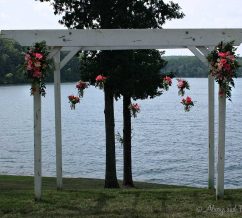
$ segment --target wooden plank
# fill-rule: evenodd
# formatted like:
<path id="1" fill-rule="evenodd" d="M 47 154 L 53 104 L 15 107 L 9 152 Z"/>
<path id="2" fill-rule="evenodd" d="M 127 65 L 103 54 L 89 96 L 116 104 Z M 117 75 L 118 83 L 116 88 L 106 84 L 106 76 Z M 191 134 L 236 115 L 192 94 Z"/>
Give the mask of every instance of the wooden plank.
<path id="1" fill-rule="evenodd" d="M 201 50 L 200 52 L 195 46 L 188 46 L 187 48 L 198 58 L 201 62 L 207 66 L 208 66 L 208 63 L 206 58 L 202 52 L 201 54 Z"/>
<path id="2" fill-rule="evenodd" d="M 214 180 L 215 182 L 215 126 L 215 100 L 214 95 L 215 97 L 214 84 L 214 79 L 210 74 L 208 77 L 208 188 L 210 189 L 214 189 L 215 187 Z"/>
<path id="3" fill-rule="evenodd" d="M 215 182 L 215 145 L 214 140 L 215 142 L 214 136 L 215 138 L 214 127 L 214 122 L 215 118 L 214 113 L 215 113 L 214 108 L 215 108 L 214 91 L 214 79 L 210 74 L 208 77 L 208 188 L 210 189 L 214 189 L 215 187 L 214 180 Z M 203 46 L 200 46 L 196 48 L 201 52 L 197 55 L 201 61 L 207 66 L 208 66 L 208 62 L 206 58 L 206 57 L 209 53 L 210 49 Z M 195 55 L 196 51 L 195 52 L 193 47 L 192 49 L 189 48 Z"/>
<path id="4" fill-rule="evenodd" d="M 49 46 L 75 46 L 79 47 L 88 46 L 95 50 L 96 48 L 109 47 L 110 51 L 114 47 L 121 47 L 125 46 L 130 49 L 139 48 L 155 48 L 159 49 L 166 48 L 184 48 L 184 46 L 207 46 L 207 47 L 215 45 L 221 41 L 230 41 L 235 40 L 235 45 L 239 45 L 242 41 L 242 29 L 101 29 L 77 30 L 71 29 L 73 30 L 2 30 L 1 33 L 2 37 L 10 38 L 14 39 L 24 46 L 28 46 L 39 41 L 45 40 Z"/>
<path id="5" fill-rule="evenodd" d="M 41 145 L 41 96 L 38 91 L 34 94 L 33 100 L 34 98 L 34 182 L 35 198 L 37 201 L 41 199 L 42 195 L 42 164 Z M 37 89 L 38 90 L 39 90 L 38 86 Z"/>
<path id="6" fill-rule="evenodd" d="M 55 67 L 54 76 L 54 83 L 55 103 L 55 126 L 56 146 L 56 165 L 57 185 L 57 189 L 60 190 L 61 190 L 63 185 L 62 176 L 62 134 L 61 115 L 61 96 L 60 77 L 60 51 L 58 51 L 54 56 Z"/>
<path id="7" fill-rule="evenodd" d="M 50 52 L 48 56 L 49 59 L 53 58 L 61 49 L 61 47 L 52 47 L 54 48 L 50 48 Z"/>
<path id="8" fill-rule="evenodd" d="M 224 195 L 224 173 L 225 153 L 225 132 L 226 112 L 226 99 L 225 94 L 223 97 L 219 96 L 219 119 L 218 138 L 218 147 L 217 174 L 216 194 L 217 199 L 223 199 Z"/>
<path id="9" fill-rule="evenodd" d="M 210 74 L 208 77 L 208 188 L 210 189 L 214 189 L 215 187 L 215 130 L 214 126 L 215 126 L 214 122 L 215 118 L 215 102 L 214 95 L 215 97 L 214 88 L 214 79 Z M 199 46 L 198 49 L 205 55 L 203 56 L 207 56 L 211 50 L 212 49 L 210 48 L 215 46 L 205 47 Z M 206 59 L 207 64 L 208 66 L 208 63 Z"/>
<path id="10" fill-rule="evenodd" d="M 60 69 L 61 69 L 72 59 L 70 58 L 74 58 L 72 57 L 77 54 L 77 52 L 82 48 L 80 47 L 74 47 L 74 49 L 73 47 L 71 51 L 70 49 L 70 51 L 63 59 L 60 64 Z"/>

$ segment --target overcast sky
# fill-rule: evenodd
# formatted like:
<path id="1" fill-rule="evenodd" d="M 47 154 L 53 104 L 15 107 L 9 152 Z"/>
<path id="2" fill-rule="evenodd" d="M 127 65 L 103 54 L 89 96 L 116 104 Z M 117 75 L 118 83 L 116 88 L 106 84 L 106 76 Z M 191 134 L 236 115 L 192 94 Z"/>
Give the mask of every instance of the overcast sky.
<path id="1" fill-rule="evenodd" d="M 242 28 L 242 0 L 172 0 L 181 6 L 182 10 L 185 14 L 185 18 L 178 20 L 167 21 L 163 28 Z M 48 3 L 43 3 L 33 0 L 0 0 L 0 30 L 7 29 L 61 29 L 66 28 L 58 23 L 59 16 L 54 16 L 52 6 Z M 190 54 L 187 52 L 176 50 L 176 53 L 171 51 L 166 54 Z M 238 53 L 241 53 L 241 45 Z M 165 2 L 169 2 L 169 0 L 165 0 Z"/>

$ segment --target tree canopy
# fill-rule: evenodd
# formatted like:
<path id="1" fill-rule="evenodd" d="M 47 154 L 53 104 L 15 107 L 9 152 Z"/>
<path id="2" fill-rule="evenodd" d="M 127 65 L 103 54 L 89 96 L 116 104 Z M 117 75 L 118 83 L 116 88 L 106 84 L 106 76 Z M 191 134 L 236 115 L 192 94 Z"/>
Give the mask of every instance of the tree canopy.
<path id="1" fill-rule="evenodd" d="M 86 28 L 161 28 L 164 23 L 168 20 L 176 18 L 181 18 L 185 15 L 180 11 L 180 6 L 177 4 L 172 2 L 166 3 L 162 0 L 141 0 L 137 1 L 131 0 L 121 0 L 123 1 L 115 0 L 38 0 L 44 2 L 50 2 L 53 6 L 55 15 L 56 14 L 62 15 L 62 18 L 59 22 L 69 28 L 81 29 Z"/>

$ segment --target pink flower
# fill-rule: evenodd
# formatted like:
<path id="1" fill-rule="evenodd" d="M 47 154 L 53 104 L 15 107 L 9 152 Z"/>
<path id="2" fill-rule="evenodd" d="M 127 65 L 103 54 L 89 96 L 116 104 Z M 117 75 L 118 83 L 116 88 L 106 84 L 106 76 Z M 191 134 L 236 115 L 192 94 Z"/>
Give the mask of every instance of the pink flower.
<path id="1" fill-rule="evenodd" d="M 218 62 L 217 67 L 219 71 L 222 70 L 223 64 L 221 63 L 219 63 Z M 212 70 L 215 71 L 215 70 L 216 69 Z"/>
<path id="2" fill-rule="evenodd" d="M 192 98 L 188 96 L 187 96 L 186 100 L 186 104 L 188 104 L 192 103 Z"/>
<path id="3" fill-rule="evenodd" d="M 30 60 L 28 60 L 27 66 L 27 70 L 32 70 L 33 68 L 32 63 L 34 63 Z"/>
<path id="4" fill-rule="evenodd" d="M 135 118 L 137 115 L 136 114 L 140 112 L 140 108 L 139 104 L 135 103 L 131 103 L 129 106 L 130 111 L 132 116 Z"/>
<path id="5" fill-rule="evenodd" d="M 28 60 L 27 64 L 30 65 L 32 65 L 33 61 L 32 63 L 32 60 Z"/>
<path id="6" fill-rule="evenodd" d="M 68 97 L 69 101 L 70 101 L 74 104 L 79 103 L 80 102 L 80 98 L 77 96 L 71 95 L 69 96 Z"/>
<path id="7" fill-rule="evenodd" d="M 69 97 L 68 95 L 68 99 L 71 101 L 76 98 L 75 97 L 74 95 L 70 95 Z"/>
<path id="8" fill-rule="evenodd" d="M 44 56 L 40 53 L 34 53 L 34 54 L 37 59 L 42 59 L 43 57 Z"/>
<path id="9" fill-rule="evenodd" d="M 26 53 L 24 59 L 25 57 L 25 61 L 28 61 L 30 59 L 30 55 Z"/>
<path id="10" fill-rule="evenodd" d="M 100 75 L 99 74 L 96 78 L 96 82 L 104 82 L 105 81 L 107 77 Z"/>
<path id="11" fill-rule="evenodd" d="M 167 75 L 164 79 L 165 82 L 170 86 L 172 83 L 172 78 L 168 76 Z"/>
<path id="12" fill-rule="evenodd" d="M 72 95 L 68 96 L 69 101 L 70 105 L 70 106 L 72 110 L 75 109 L 75 104 L 79 103 L 80 102 L 80 98 L 77 96 Z"/>
<path id="13" fill-rule="evenodd" d="M 28 64 L 27 66 L 27 70 L 29 70 L 29 71 L 33 69 L 31 64 Z"/>
<path id="14" fill-rule="evenodd" d="M 187 97 L 182 99 L 181 103 L 184 105 L 184 109 L 186 112 L 190 111 L 191 107 L 195 105 L 194 104 L 191 97 L 187 96 Z"/>
<path id="15" fill-rule="evenodd" d="M 223 66 L 226 71 L 230 71 L 231 69 L 231 68 L 230 64 L 226 64 L 228 63 L 224 64 L 224 66 Z"/>
<path id="16" fill-rule="evenodd" d="M 40 78 L 42 74 L 41 73 L 39 70 L 35 70 L 33 74 L 33 77 L 38 78 Z"/>
<path id="17" fill-rule="evenodd" d="M 230 51 L 227 51 L 226 54 L 228 56 L 231 54 Z"/>
<path id="18" fill-rule="evenodd" d="M 76 88 L 79 89 L 84 89 L 88 87 L 88 84 L 87 83 L 82 81 L 78 81 L 76 85 Z"/>
<path id="19" fill-rule="evenodd" d="M 234 55 L 230 55 L 226 57 L 228 58 L 228 59 L 232 61 L 235 61 L 235 56 Z"/>
<path id="20" fill-rule="evenodd" d="M 227 63 L 227 60 L 225 59 L 221 59 L 220 61 L 220 65 L 221 64 L 223 65 Z"/>
<path id="21" fill-rule="evenodd" d="M 133 109 L 137 110 L 138 112 L 140 110 L 140 106 L 136 103 L 132 105 Z"/>
<path id="22" fill-rule="evenodd" d="M 223 52 L 219 52 L 218 55 L 219 57 L 226 58 L 227 54 L 228 53 Z"/>
<path id="23" fill-rule="evenodd" d="M 178 85 L 177 83 L 178 88 L 182 88 L 181 89 L 185 87 L 185 81 L 180 79 L 178 79 Z"/>

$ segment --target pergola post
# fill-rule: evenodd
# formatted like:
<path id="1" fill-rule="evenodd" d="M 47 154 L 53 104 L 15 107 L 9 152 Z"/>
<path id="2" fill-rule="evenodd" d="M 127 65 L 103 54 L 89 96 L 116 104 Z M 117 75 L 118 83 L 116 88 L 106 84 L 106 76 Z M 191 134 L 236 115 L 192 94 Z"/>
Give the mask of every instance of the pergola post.
<path id="1" fill-rule="evenodd" d="M 224 173 L 225 153 L 225 133 L 226 113 L 226 98 L 225 93 L 223 96 L 219 96 L 218 98 L 219 104 L 219 118 L 218 137 L 218 152 L 217 171 L 217 175 L 216 194 L 216 198 L 218 199 L 222 199 L 224 196 Z"/>
<path id="2" fill-rule="evenodd" d="M 61 113 L 61 88 L 60 71 L 71 59 L 80 49 L 80 47 L 69 49 L 70 50 L 68 54 L 67 54 L 61 62 L 60 57 L 60 53 L 61 47 L 55 47 L 52 51 L 54 61 L 55 65 L 54 78 L 54 83 L 55 103 L 55 128 L 56 148 L 56 169 L 57 185 L 57 189 L 60 190 L 63 188 L 63 184 L 62 161 L 62 134 Z M 50 56 L 51 58 L 51 53 Z"/>
<path id="3" fill-rule="evenodd" d="M 215 128 L 214 129 L 215 123 L 214 125 L 215 113 L 215 103 L 214 83 L 214 79 L 210 74 L 208 77 L 208 188 L 210 189 L 214 189 L 215 187 L 215 136 L 214 132 Z"/>
<path id="4" fill-rule="evenodd" d="M 208 77 L 208 188 L 210 189 L 214 189 L 215 187 L 214 183 L 215 179 L 215 155 L 214 128 L 214 110 L 215 106 L 214 95 L 215 95 L 214 90 L 214 79 L 210 74 Z M 196 46 L 198 47 L 192 46 L 188 46 L 188 48 L 204 65 L 208 67 L 208 62 L 205 56 L 207 56 L 209 51 L 210 50 L 206 47 L 202 46 Z"/>
<path id="5" fill-rule="evenodd" d="M 41 145 L 41 96 L 39 92 L 39 87 L 36 87 L 36 91 L 34 94 L 33 101 L 34 99 L 33 107 L 34 105 L 33 111 L 34 109 L 34 184 L 35 198 L 38 202 L 41 198 L 42 194 L 42 164 Z"/>
<path id="6" fill-rule="evenodd" d="M 54 78 L 54 84 L 55 104 L 55 128 L 56 148 L 56 167 L 57 185 L 57 189 L 60 190 L 61 190 L 63 186 L 62 175 L 62 134 L 61 115 L 61 96 L 60 77 L 60 47 L 59 50 L 55 53 L 53 57 L 55 65 Z"/>

